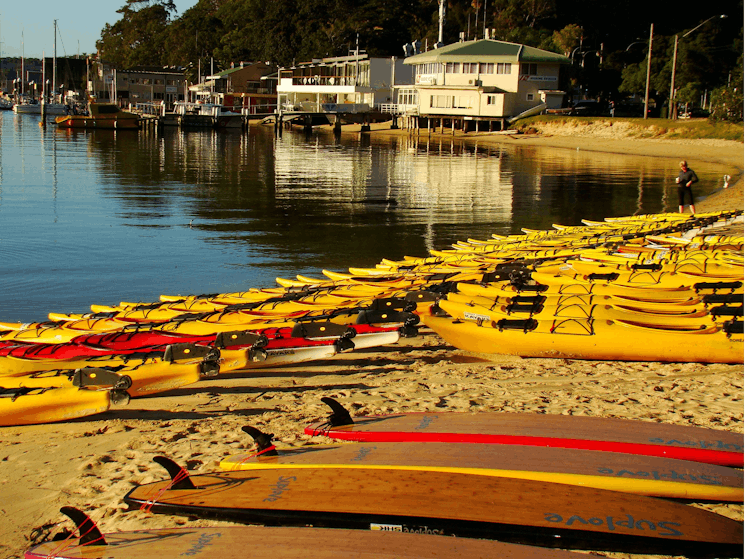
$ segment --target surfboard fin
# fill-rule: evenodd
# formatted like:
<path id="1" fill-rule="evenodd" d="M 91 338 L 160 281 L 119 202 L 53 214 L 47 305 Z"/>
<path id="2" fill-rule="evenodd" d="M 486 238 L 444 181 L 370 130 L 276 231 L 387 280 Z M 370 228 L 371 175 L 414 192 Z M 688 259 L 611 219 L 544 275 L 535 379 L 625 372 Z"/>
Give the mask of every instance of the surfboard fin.
<path id="1" fill-rule="evenodd" d="M 258 450 L 266 456 L 277 456 L 278 454 L 273 442 L 272 443 L 273 434 L 267 434 L 249 425 L 241 427 L 243 431 L 252 437 L 258 448 Z M 271 448 L 273 450 L 266 450 Z"/>
<path id="2" fill-rule="evenodd" d="M 186 470 L 179 465 L 175 461 L 163 456 L 157 456 L 152 459 L 166 469 L 174 483 L 170 488 L 175 490 L 186 489 L 196 489 L 196 487 L 191 480 Z"/>
<path id="3" fill-rule="evenodd" d="M 108 545 L 102 534 L 96 525 L 89 517 L 89 516 L 80 510 L 73 507 L 65 506 L 59 510 L 74 522 L 79 532 L 79 545 L 88 545 L 92 544 L 99 545 Z"/>
<path id="4" fill-rule="evenodd" d="M 349 413 L 340 403 L 333 399 L 328 397 L 324 397 L 320 400 L 332 409 L 332 413 L 328 416 L 328 421 L 331 427 L 335 427 L 355 424 Z"/>

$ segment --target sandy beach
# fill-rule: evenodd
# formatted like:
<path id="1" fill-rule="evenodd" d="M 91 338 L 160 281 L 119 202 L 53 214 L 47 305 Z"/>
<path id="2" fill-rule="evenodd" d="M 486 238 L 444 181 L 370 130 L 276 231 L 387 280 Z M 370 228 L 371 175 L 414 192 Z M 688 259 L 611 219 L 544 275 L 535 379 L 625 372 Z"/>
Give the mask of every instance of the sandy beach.
<path id="1" fill-rule="evenodd" d="M 322 438 L 303 435 L 303 427 L 326 416 L 328 409 L 319 399 L 332 396 L 357 415 L 420 411 L 509 411 L 622 418 L 743 432 L 743 366 L 734 365 L 616 362 L 519 358 L 465 353 L 448 345 L 424 327 L 418 337 L 403 339 L 396 345 L 339 355 L 330 360 L 275 369 L 229 373 L 158 396 L 134 400 L 100 415 L 60 424 L 4 428 L 0 432 L 0 508 L 4 521 L 0 527 L 0 559 L 20 557 L 25 549 L 60 529 L 60 506 L 74 506 L 87 512 L 105 532 L 188 525 L 216 525 L 220 523 L 127 510 L 121 499 L 134 486 L 165 478 L 165 471 L 151 460 L 155 455 L 169 456 L 195 473 L 217 470 L 220 459 L 252 447 L 252 441 L 240 429 L 246 424 L 274 434 L 278 446 L 301 446 L 325 442 Z M 743 144 L 738 142 L 653 140 L 592 136 L 591 148 L 583 135 L 562 136 L 546 132 L 540 135 L 471 134 L 465 141 L 588 149 L 661 158 L 687 158 L 695 169 L 696 160 L 722 164 L 733 177 L 730 188 L 718 191 L 698 205 L 699 212 L 743 208 Z M 743 506 L 707 503 L 695 505 L 742 521 Z M 411 132 L 386 130 L 381 126 L 372 134 L 406 134 Z M 647 556 L 607 553 L 613 557 L 643 557 Z"/>

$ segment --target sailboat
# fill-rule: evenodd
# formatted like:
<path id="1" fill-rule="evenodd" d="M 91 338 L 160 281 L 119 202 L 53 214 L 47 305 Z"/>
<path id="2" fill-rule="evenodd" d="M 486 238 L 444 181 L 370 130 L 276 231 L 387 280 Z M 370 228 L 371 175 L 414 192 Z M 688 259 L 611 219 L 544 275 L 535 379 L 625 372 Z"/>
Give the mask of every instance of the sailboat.
<path id="1" fill-rule="evenodd" d="M 44 112 L 48 115 L 64 115 L 68 113 L 68 107 L 63 103 L 51 102 L 53 103 L 45 103 L 46 99 L 45 84 L 42 84 L 42 88 L 41 103 L 33 101 L 28 101 L 14 104 L 13 109 L 14 113 L 21 114 L 42 114 L 42 105 L 44 105 Z M 54 46 L 53 79 L 52 87 L 56 90 L 56 47 L 57 25 L 57 20 L 54 20 Z"/>

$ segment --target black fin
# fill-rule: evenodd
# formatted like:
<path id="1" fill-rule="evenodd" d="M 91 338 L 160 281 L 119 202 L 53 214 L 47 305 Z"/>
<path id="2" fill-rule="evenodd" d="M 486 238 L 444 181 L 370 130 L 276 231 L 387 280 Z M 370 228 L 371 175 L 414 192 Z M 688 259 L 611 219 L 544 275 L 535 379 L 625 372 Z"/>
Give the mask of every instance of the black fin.
<path id="1" fill-rule="evenodd" d="M 277 448 L 271 448 L 275 445 L 272 443 L 273 434 L 267 434 L 249 425 L 241 427 L 243 431 L 251 436 L 258 447 L 259 451 L 264 451 L 270 448 L 273 449 L 263 453 L 264 455 L 271 456 L 278 456 Z"/>
<path id="2" fill-rule="evenodd" d="M 338 338 L 333 344 L 335 348 L 337 353 L 342 353 L 351 351 L 355 349 L 355 344 L 351 336 L 343 335 Z"/>
<path id="3" fill-rule="evenodd" d="M 75 524 L 78 530 L 80 536 L 79 541 L 79 545 L 86 545 L 95 543 L 95 545 L 108 545 L 100 531 L 94 522 L 83 512 L 73 507 L 65 506 L 60 508 L 60 512 L 69 517 Z"/>
<path id="4" fill-rule="evenodd" d="M 349 413 L 342 405 L 332 398 L 324 397 L 320 400 L 331 408 L 332 412 L 328 418 L 329 424 L 333 427 L 355 424 Z"/>
<path id="5" fill-rule="evenodd" d="M 186 470 L 179 465 L 175 461 L 163 456 L 157 456 L 152 459 L 167 470 L 172 480 L 175 480 L 177 476 L 187 476 L 173 484 L 172 489 L 196 489 L 196 487 L 191 480 Z"/>

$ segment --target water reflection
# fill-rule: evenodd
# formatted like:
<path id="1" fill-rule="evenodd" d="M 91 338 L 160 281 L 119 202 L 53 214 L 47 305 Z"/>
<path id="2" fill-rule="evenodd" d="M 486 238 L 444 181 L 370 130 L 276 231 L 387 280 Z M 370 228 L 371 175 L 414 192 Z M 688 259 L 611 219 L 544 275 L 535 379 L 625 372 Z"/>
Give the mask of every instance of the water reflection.
<path id="1" fill-rule="evenodd" d="M 4 261 L 0 282 L 0 320 L 38 320 L 49 311 L 85 311 L 90 303 L 156 299 L 160 293 L 192 293 L 236 290 L 274 284 L 275 276 L 318 275 L 322 268 L 342 270 L 350 266 L 372 266 L 381 259 L 423 254 L 461 239 L 517 232 L 522 228 L 549 228 L 552 223 L 577 224 L 580 220 L 667 210 L 678 161 L 523 146 L 488 146 L 421 136 L 337 138 L 331 135 L 286 133 L 276 138 L 271 128 L 255 127 L 246 132 L 161 130 L 80 132 L 38 127 L 38 119 L 27 115 L 3 115 L 0 128 L 0 256 Z M 702 184 L 716 188 L 720 169 L 696 166 Z"/>

